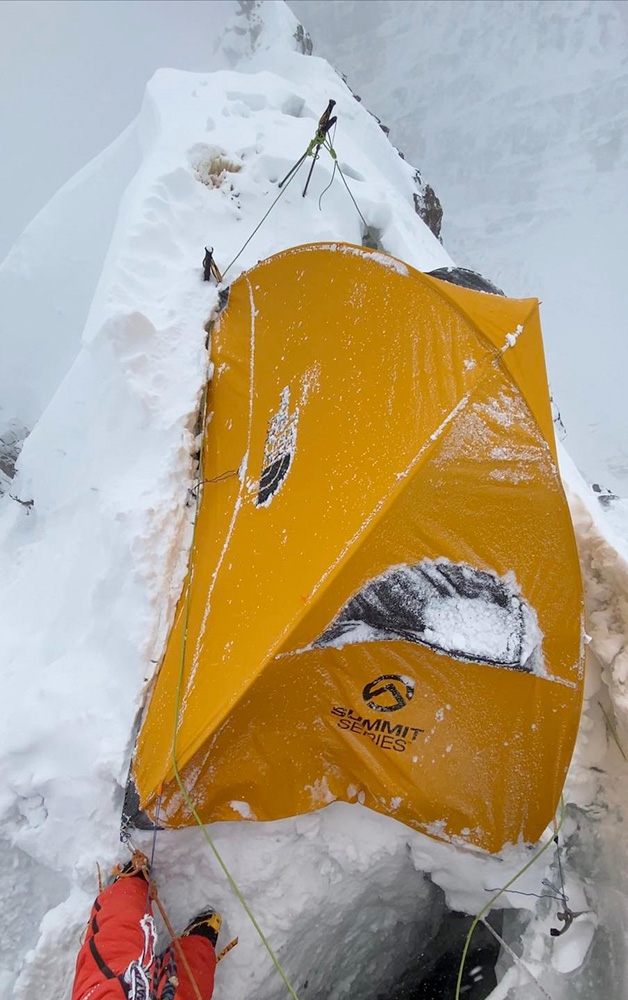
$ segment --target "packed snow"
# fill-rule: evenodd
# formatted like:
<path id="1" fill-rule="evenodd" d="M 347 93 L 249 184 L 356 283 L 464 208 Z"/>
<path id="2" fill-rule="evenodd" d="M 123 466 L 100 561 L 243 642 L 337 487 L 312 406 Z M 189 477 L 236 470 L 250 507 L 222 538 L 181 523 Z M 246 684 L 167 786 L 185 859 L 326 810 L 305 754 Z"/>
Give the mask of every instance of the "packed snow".
<path id="1" fill-rule="evenodd" d="M 122 855 L 117 833 L 137 711 L 160 656 L 185 571 L 190 535 L 196 412 L 208 368 L 205 323 L 217 304 L 217 286 L 201 279 L 204 248 L 211 245 L 221 269 L 233 260 L 278 193 L 276 184 L 305 150 L 329 97 L 337 101 L 336 150 L 361 211 L 387 251 L 424 271 L 453 263 L 415 212 L 416 177 L 327 62 L 302 54 L 303 38 L 285 4 L 271 2 L 235 19 L 223 45 L 236 68 L 209 75 L 162 70 L 150 82 L 137 123 L 61 192 L 35 220 L 6 263 L 0 301 L 12 295 L 15 320 L 2 420 L 22 419 L 29 430 L 15 478 L 0 504 L 1 594 L 4 693 L 0 731 L 0 970 L 0 993 L 21 1000 L 67 997 L 81 933 L 97 888 L 97 861 L 105 872 Z M 396 985 L 435 939 L 446 908 L 474 913 L 533 856 L 528 845 L 514 845 L 496 858 L 429 838 L 356 805 L 333 804 L 315 813 L 276 823 L 215 824 L 213 836 L 298 992 L 314 998 L 393 996 Z M 536 979 L 551 998 L 624 996 L 628 985 L 624 940 L 626 924 L 624 752 L 628 739 L 628 566 L 621 532 L 628 522 L 618 501 L 605 508 L 563 455 L 587 591 L 589 671 L 580 736 L 566 788 L 567 817 L 560 834 L 568 905 L 579 914 L 564 937 L 550 936 L 560 902 L 507 892 L 499 898 L 514 951 L 504 949 L 494 1000 L 533 996 Z M 238 934 L 239 944 L 218 967 L 215 998 L 279 1000 L 286 990 L 205 844 L 199 829 L 158 833 L 154 869 L 165 905 L 176 930 L 210 900 L 225 917 L 222 945 Z M 338 177 L 329 189 L 334 162 L 321 156 L 304 199 L 300 174 L 232 267 L 228 279 L 274 252 L 306 241 L 362 242 L 362 222 Z M 543 893 L 543 879 L 559 882 L 558 856 L 553 844 L 512 888 L 522 893 Z M 68 248 L 49 275 L 35 248 L 46 238 Z M 32 365 L 35 340 L 52 329 L 41 364 Z M 136 833 L 137 843 L 150 852 L 151 835 Z M 244 819 L 249 805 L 235 802 Z M 69 251 L 81 245 L 80 262 Z"/>

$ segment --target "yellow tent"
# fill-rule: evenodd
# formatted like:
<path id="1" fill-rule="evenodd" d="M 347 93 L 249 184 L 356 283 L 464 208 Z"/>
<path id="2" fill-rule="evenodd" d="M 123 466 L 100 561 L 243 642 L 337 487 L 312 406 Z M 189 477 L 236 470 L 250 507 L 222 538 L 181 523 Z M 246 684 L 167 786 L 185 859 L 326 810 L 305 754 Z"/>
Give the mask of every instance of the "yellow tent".
<path id="1" fill-rule="evenodd" d="M 439 838 L 454 837 L 493 851 L 510 841 L 537 839 L 556 807 L 575 739 L 582 695 L 581 584 L 571 522 L 558 473 L 537 303 L 475 292 L 427 276 L 386 255 L 341 243 L 293 248 L 264 261 L 236 281 L 212 336 L 213 379 L 208 389 L 202 495 L 188 577 L 137 743 L 131 777 L 142 809 L 163 826 L 187 826 L 192 819 L 174 779 L 172 747 L 178 697 L 177 762 L 186 788 L 203 821 L 246 819 L 270 820 L 314 810 L 336 799 L 362 803 Z"/>

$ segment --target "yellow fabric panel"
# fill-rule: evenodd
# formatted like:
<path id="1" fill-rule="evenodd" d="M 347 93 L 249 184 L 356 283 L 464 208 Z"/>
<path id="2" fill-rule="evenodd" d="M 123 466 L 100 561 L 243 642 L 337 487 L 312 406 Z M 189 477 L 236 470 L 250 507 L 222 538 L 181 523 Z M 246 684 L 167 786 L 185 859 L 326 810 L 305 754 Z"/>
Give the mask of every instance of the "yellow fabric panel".
<path id="1" fill-rule="evenodd" d="M 236 475 L 205 488 L 197 532 L 186 668 L 186 709 L 179 732 L 179 759 L 183 764 L 265 663 L 283 635 L 302 616 L 311 593 L 343 554 L 350 539 L 368 523 L 384 498 L 398 486 L 398 476 L 477 379 L 479 369 L 492 354 L 452 310 L 443 310 L 436 290 L 413 281 L 413 296 L 404 294 L 410 275 L 382 265 L 372 254 L 304 250 L 295 270 L 294 253 L 279 255 L 233 285 L 225 321 L 214 331 L 212 351 L 215 373 L 210 392 L 204 475 L 208 481 L 240 469 L 248 454 L 241 483 Z M 174 679 L 179 673 L 182 626 L 181 604 L 138 747 L 146 782 L 156 787 L 164 772 L 169 773 L 170 746 L 161 738 L 163 719 L 174 716 Z M 269 418 L 277 411 L 286 385 L 292 390 L 288 413 L 299 409 L 296 458 L 286 483 L 268 509 L 255 507 Z M 417 338 L 416 329 L 432 328 L 434 336 Z M 382 392 L 381 373 L 387 373 L 386 392 Z M 251 324 L 251 301 L 257 314 Z M 203 670 L 194 669 L 202 655 Z"/>
<path id="2" fill-rule="evenodd" d="M 509 383 L 492 371 L 388 513 L 344 565 L 342 573 L 291 635 L 282 652 L 264 671 L 212 742 L 210 754 L 202 753 L 191 763 L 196 799 L 203 803 L 205 818 L 234 819 L 239 814 L 230 801 L 245 801 L 258 819 L 274 819 L 320 806 L 333 797 L 365 804 L 423 830 L 443 836 L 462 836 L 492 851 L 508 840 L 536 840 L 556 806 L 570 756 L 580 708 L 580 591 L 576 553 L 557 474 L 539 431 Z M 454 661 L 428 649 L 401 642 L 355 644 L 339 649 L 307 649 L 337 612 L 339 592 L 348 598 L 368 579 L 396 564 L 443 556 L 505 573 L 516 564 L 520 589 L 539 613 L 550 680 L 481 665 Z M 365 708 L 362 690 L 373 678 L 392 673 L 412 676 L 417 694 L 401 711 L 381 716 Z M 449 498 L 446 523 L 432 499 L 440 494 Z M 516 488 L 537 479 L 534 491 Z M 478 441 L 478 419 L 485 431 Z M 513 442 L 512 421 L 519 431 Z"/>
<path id="3" fill-rule="evenodd" d="M 234 283 L 226 311 L 213 336 L 214 379 L 210 388 L 203 495 L 196 536 L 178 747 L 179 766 L 204 821 L 239 817 L 231 802 L 245 801 L 260 820 L 310 810 L 335 797 L 365 803 L 439 836 L 457 836 L 493 850 L 512 838 L 537 836 L 556 803 L 575 736 L 580 700 L 580 583 L 571 526 L 548 442 L 531 399 L 512 378 L 518 352 L 529 382 L 538 371 L 536 308 L 524 299 L 492 312 L 482 333 L 438 282 L 363 248 L 307 246 L 271 258 Z M 537 610 L 549 679 L 453 658 L 408 641 L 357 642 L 340 648 L 309 648 L 362 586 L 392 566 L 416 564 L 425 558 L 444 559 L 501 575 L 513 572 L 523 597 Z M 133 772 L 143 806 L 149 809 L 165 780 L 162 815 L 170 826 L 190 822 L 173 785 L 170 755 L 177 679 L 181 664 L 184 594 L 139 738 Z M 411 677 L 417 693 L 400 711 L 364 713 L 364 687 L 386 673 Z M 267 468 L 281 468 L 283 447 L 293 455 L 276 492 L 260 505 Z M 498 352 L 514 323 L 525 328 L 512 347 Z M 497 298 L 465 291 L 469 303 Z"/>
<path id="4" fill-rule="evenodd" d="M 517 336 L 517 350 L 505 350 L 503 356 L 504 363 L 512 375 L 556 458 L 552 415 L 547 385 L 547 377 L 539 314 L 539 304 L 537 299 L 511 299 L 497 295 L 474 291 L 425 275 L 422 280 L 435 283 L 443 296 L 453 305 L 461 310 L 474 324 L 479 332 L 488 338 L 497 349 L 502 351 L 506 342 L 506 335 L 516 335 L 519 327 L 526 334 Z"/>
<path id="5" fill-rule="evenodd" d="M 362 803 L 422 831 L 443 838 L 459 838 L 494 852 L 520 835 L 531 842 L 537 839 L 556 805 L 566 771 L 558 769 L 547 782 L 547 759 L 568 760 L 573 746 L 563 723 L 577 701 L 570 689 L 534 677 L 474 664 L 457 664 L 457 671 L 434 650 L 392 641 L 376 649 L 349 644 L 340 650 L 317 649 L 275 660 L 238 705 L 232 717 L 192 761 L 185 775 L 204 821 L 240 819 L 240 803 L 247 803 L 252 819 L 271 820 L 316 809 L 336 799 Z M 420 679 L 410 705 L 393 715 L 379 715 L 364 706 L 363 690 L 374 678 L 401 673 Z M 169 826 L 190 823 L 176 791 L 168 786 L 165 802 Z"/>

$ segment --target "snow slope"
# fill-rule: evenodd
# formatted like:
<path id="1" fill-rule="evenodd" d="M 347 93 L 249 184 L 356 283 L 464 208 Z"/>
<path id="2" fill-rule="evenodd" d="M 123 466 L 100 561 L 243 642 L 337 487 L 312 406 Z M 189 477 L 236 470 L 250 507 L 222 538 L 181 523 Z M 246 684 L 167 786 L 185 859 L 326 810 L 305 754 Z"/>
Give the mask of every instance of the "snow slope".
<path id="1" fill-rule="evenodd" d="M 282 3 L 271 3 L 233 24 L 225 48 L 240 70 L 203 75 L 162 70 L 150 81 L 138 125 L 142 159 L 121 200 L 110 244 L 101 233 L 89 268 L 58 275 L 59 286 L 77 280 L 84 305 L 94 296 L 73 363 L 58 385 L 24 446 L 12 492 L 31 508 L 5 497 L 0 503 L 0 619 L 4 692 L 0 730 L 0 969 L 0 992 L 20 1000 L 67 997 L 80 935 L 97 885 L 96 861 L 106 870 L 119 856 L 118 827 L 136 709 L 159 656 L 183 576 L 190 531 L 193 431 L 200 389 L 207 372 L 204 325 L 217 300 L 216 287 L 202 281 L 203 246 L 213 244 L 221 268 L 234 257 L 277 194 L 276 182 L 304 150 L 329 97 L 338 101 L 339 124 L 335 145 L 361 210 L 388 250 L 422 270 L 450 264 L 448 255 L 415 214 L 413 169 L 397 156 L 376 123 L 324 61 L 299 54 L 294 19 Z M 475 913 L 487 900 L 487 890 L 509 879 L 531 855 L 524 845 L 494 859 L 433 841 L 359 807 L 336 804 L 320 813 L 272 824 L 221 824 L 214 837 L 299 991 L 315 997 L 386 995 L 430 941 L 446 905 Z M 608 679 L 624 726 L 624 661 L 628 613 L 617 591 L 624 570 L 619 556 L 586 509 L 577 523 L 590 590 L 593 644 L 604 675 L 587 704 L 579 752 L 571 776 L 569 835 L 579 845 L 582 811 L 599 838 L 611 832 L 614 849 L 622 845 L 615 825 L 597 822 L 596 812 L 622 809 L 618 747 L 605 735 L 597 700 Z M 210 899 L 225 915 L 224 943 L 237 933 L 241 942 L 218 969 L 216 998 L 275 1000 L 286 991 L 196 829 L 157 836 L 155 872 L 175 928 Z M 318 203 L 331 178 L 331 163 L 320 159 L 307 199 L 301 197 L 300 180 L 289 187 L 267 222 L 230 270 L 229 277 L 284 247 L 310 240 L 361 241 L 361 221 L 338 178 Z M 576 935 L 556 942 L 546 934 L 551 915 L 532 897 L 516 897 L 514 904 L 527 912 L 526 961 L 535 976 L 553 962 L 558 996 L 584 958 L 596 922 L 589 887 L 574 861 L 566 874 L 572 907 L 584 911 Z M 536 892 L 554 853 L 550 850 L 517 887 Z M 96 168 L 81 181 L 86 202 L 100 198 L 102 175 Z M 503 974 L 530 987 L 530 973 L 516 964 Z M 55 236 L 70 243 L 69 226 L 56 215 Z M 615 906 L 625 916 L 625 892 L 617 880 Z M 92 278 L 105 257 L 97 290 Z"/>
<path id="2" fill-rule="evenodd" d="M 137 125 L 133 123 L 113 143 L 65 185 L 31 222 L 0 266 L 0 436 L 9 421 L 13 420 L 30 429 L 41 414 L 76 356 L 110 242 L 122 194 L 139 167 L 141 157 Z"/>
<path id="3" fill-rule="evenodd" d="M 624 273 L 628 244 L 628 6 L 618 0 L 479 0 L 462 4 L 455 0 L 369 0 L 368 4 L 353 0 L 291 0 L 291 7 L 312 34 L 314 49 L 348 75 L 349 84 L 391 129 L 391 137 L 435 188 L 444 207 L 443 239 L 459 264 L 479 270 L 513 296 L 537 295 L 542 301 L 546 351 L 551 385 L 568 432 L 567 445 L 588 478 L 628 496 L 628 413 L 623 388 L 628 359 L 626 324 L 628 301 Z"/>

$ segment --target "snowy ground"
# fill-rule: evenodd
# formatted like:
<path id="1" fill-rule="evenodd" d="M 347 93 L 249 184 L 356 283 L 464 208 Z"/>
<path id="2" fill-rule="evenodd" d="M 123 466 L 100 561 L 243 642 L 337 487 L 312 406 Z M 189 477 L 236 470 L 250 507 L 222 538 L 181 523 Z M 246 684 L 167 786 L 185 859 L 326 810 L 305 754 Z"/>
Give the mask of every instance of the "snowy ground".
<path id="1" fill-rule="evenodd" d="M 138 123 L 55 198 L 8 260 L 24 277 L 25 324 L 55 325 L 45 364 L 33 366 L 32 330 L 12 343 L 16 387 L 29 372 L 24 391 L 38 420 L 24 446 L 16 479 L 0 505 L 0 590 L 4 691 L 0 732 L 0 899 L 0 993 L 21 1000 L 67 997 L 79 939 L 97 883 L 96 860 L 106 868 L 119 856 L 117 834 L 135 713 L 161 650 L 185 566 L 195 411 L 206 368 L 204 323 L 216 302 L 216 289 L 202 281 L 203 246 L 212 244 L 221 268 L 232 259 L 277 194 L 276 182 L 305 149 L 328 98 L 337 99 L 340 122 L 334 144 L 362 211 L 387 250 L 423 270 L 451 263 L 447 253 L 415 214 L 413 169 L 398 157 L 375 122 L 324 61 L 295 52 L 294 22 L 283 4 L 268 4 L 258 33 L 231 31 L 225 46 L 238 71 L 206 75 L 161 71 L 150 83 Z M 299 992 L 311 997 L 392 995 L 394 983 L 428 946 L 445 906 L 473 912 L 531 856 L 522 846 L 496 859 L 435 842 L 358 806 L 335 805 L 317 814 L 273 824 L 222 824 L 214 831 L 217 842 Z M 495 997 L 533 996 L 535 975 L 553 998 L 597 995 L 580 987 L 592 976 L 609 998 L 625 996 L 626 887 L 618 870 L 627 845 L 622 830 L 624 760 L 604 721 L 603 708 L 628 747 L 628 565 L 621 554 L 624 508 L 615 501 L 606 513 L 564 456 L 588 592 L 591 667 L 579 744 L 568 784 L 566 875 L 571 907 L 583 913 L 563 939 L 549 937 L 557 906 L 528 896 L 502 897 L 529 915 L 521 959 L 506 962 Z M 225 913 L 224 943 L 237 933 L 241 942 L 218 968 L 216 998 L 278 1000 L 286 991 L 196 830 L 158 835 L 155 871 L 175 928 L 210 899 Z M 361 242 L 361 221 L 339 180 L 318 200 L 331 178 L 331 162 L 319 161 L 308 198 L 293 184 L 228 276 L 285 247 L 315 239 Z M 67 248 L 82 247 L 50 281 L 51 310 L 35 314 L 32 299 L 46 268 L 34 250 L 49 231 Z M 557 878 L 555 853 L 551 849 L 516 888 L 539 893 L 542 877 Z M 58 318 L 76 299 L 89 311 L 84 331 Z M 103 202 L 120 204 L 114 228 L 104 222 Z"/>

